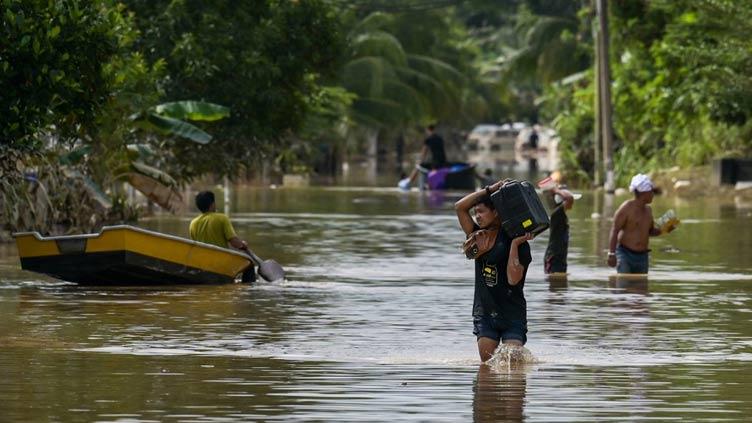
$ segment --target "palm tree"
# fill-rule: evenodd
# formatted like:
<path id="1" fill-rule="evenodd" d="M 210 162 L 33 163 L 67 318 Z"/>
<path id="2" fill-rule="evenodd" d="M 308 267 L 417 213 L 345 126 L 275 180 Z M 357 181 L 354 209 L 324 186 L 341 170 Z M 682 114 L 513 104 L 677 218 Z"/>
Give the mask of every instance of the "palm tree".
<path id="1" fill-rule="evenodd" d="M 340 85 L 357 96 L 349 107 L 350 118 L 354 125 L 351 132 L 364 133 L 367 141 L 366 149 L 368 156 L 375 159 L 379 134 L 385 127 L 397 133 L 425 120 L 458 113 L 462 104 L 466 79 L 452 66 L 438 59 L 424 55 L 406 53 L 402 44 L 388 29 L 394 22 L 394 17 L 380 12 L 374 12 L 358 22 L 348 36 L 349 43 L 348 58 L 342 69 Z"/>

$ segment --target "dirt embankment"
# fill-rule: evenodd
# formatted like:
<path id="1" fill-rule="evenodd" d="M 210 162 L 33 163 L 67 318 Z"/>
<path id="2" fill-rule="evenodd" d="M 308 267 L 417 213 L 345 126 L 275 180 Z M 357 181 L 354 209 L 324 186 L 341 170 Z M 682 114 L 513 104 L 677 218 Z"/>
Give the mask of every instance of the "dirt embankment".
<path id="1" fill-rule="evenodd" d="M 709 197 L 732 200 L 738 197 L 748 199 L 752 199 L 752 186 L 747 186 L 752 184 L 724 185 L 718 185 L 714 177 L 712 166 L 702 166 L 700 167 L 681 169 L 677 167 L 654 172 L 651 175 L 655 185 L 661 188 L 664 195 L 686 197 L 690 198 L 695 197 Z"/>

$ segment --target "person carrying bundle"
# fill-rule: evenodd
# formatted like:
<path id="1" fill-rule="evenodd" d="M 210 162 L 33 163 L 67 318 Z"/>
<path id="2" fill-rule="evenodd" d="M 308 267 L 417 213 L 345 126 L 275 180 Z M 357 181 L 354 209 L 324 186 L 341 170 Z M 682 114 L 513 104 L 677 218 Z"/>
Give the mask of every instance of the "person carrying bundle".
<path id="1" fill-rule="evenodd" d="M 560 184 L 561 175 L 557 170 L 548 177 L 538 182 L 538 186 L 542 191 L 542 196 L 547 203 L 551 211 L 550 218 L 550 226 L 549 239 L 544 258 L 544 274 L 550 274 L 557 273 L 562 274 L 566 274 L 567 270 L 567 261 L 569 241 L 569 220 L 566 212 L 572 208 L 576 196 Z"/>
<path id="2" fill-rule="evenodd" d="M 482 190 L 466 195 L 455 204 L 455 210 L 461 227 L 467 237 L 464 248 L 467 257 L 475 260 L 475 288 L 473 310 L 474 331 L 481 360 L 485 362 L 490 359 L 500 342 L 521 347 L 526 343 L 527 324 L 526 303 L 523 291 L 526 273 L 532 260 L 528 241 L 534 237 L 529 233 L 511 239 L 501 228 L 501 216 L 491 199 L 491 194 L 499 190 L 508 181 L 500 181 Z M 470 210 L 474 209 L 475 220 L 471 217 Z"/>

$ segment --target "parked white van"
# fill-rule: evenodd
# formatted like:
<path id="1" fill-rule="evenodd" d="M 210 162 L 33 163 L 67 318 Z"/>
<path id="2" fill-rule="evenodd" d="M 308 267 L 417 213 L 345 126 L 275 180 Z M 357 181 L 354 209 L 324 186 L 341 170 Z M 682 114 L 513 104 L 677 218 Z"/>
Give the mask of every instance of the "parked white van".
<path id="1" fill-rule="evenodd" d="M 497 169 L 507 166 L 511 167 L 517 162 L 515 148 L 518 135 L 521 129 L 525 128 L 525 124 L 520 123 L 502 125 L 486 124 L 477 125 L 470 133 L 467 138 L 465 145 L 468 162 L 475 163 L 478 169 L 486 168 Z"/>

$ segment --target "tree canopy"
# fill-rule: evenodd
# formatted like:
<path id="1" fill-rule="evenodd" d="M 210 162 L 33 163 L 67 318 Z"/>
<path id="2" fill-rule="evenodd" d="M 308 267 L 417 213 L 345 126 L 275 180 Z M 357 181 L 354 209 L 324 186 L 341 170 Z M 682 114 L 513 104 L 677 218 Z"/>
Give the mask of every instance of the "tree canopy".
<path id="1" fill-rule="evenodd" d="M 398 3 L 379 0 L 256 0 L 247 2 L 186 0 L 3 0 L 0 18 L 0 103 L 7 114 L 0 124 L 1 159 L 18 158 L 18 150 L 56 157 L 49 162 L 71 167 L 117 198 L 122 166 L 148 173 L 145 167 L 132 168 L 134 152 L 158 151 L 149 164 L 172 178 L 176 186 L 207 173 L 233 175 L 262 163 L 310 162 L 317 143 L 338 143 L 359 130 L 400 136 L 432 121 L 463 130 L 481 122 L 529 121 L 550 124 L 559 131 L 565 168 L 587 180 L 593 173 L 593 31 L 595 14 L 591 0 L 534 0 L 406 0 Z M 699 165 L 721 154 L 748 154 L 752 148 L 752 78 L 749 73 L 752 42 L 746 36 L 752 25 L 752 2 L 724 0 L 610 0 L 612 82 L 617 175 L 671 164 Z M 156 111 L 159 104 L 215 104 L 230 111 L 223 119 L 188 122 Z"/>
<path id="2" fill-rule="evenodd" d="M 259 162 L 262 152 L 276 145 L 290 132 L 301 128 L 307 109 L 307 101 L 321 89 L 318 81 L 335 70 L 344 44 L 335 11 L 326 2 L 318 0 L 285 1 L 277 0 L 239 2 L 227 0 L 207 2 L 199 0 L 177 1 L 163 0 L 153 1 L 125 0 L 128 9 L 134 13 L 137 26 L 143 35 L 135 46 L 152 62 L 165 60 L 167 72 L 161 82 L 167 99 L 198 99 L 224 105 L 232 110 L 230 118 L 211 127 L 216 140 L 210 145 L 197 147 L 183 144 L 172 146 L 181 165 L 179 173 L 189 177 L 211 172 L 232 174 L 241 164 L 252 165 Z"/>
<path id="3" fill-rule="evenodd" d="M 102 1 L 78 1 L 6 0 L 3 4 L 0 20 L 0 93 L 0 107 L 4 112 L 0 132 L 0 141 L 7 146 L 30 148 L 40 145 L 42 138 L 38 136 L 51 125 L 55 125 L 57 135 L 65 138 L 76 137 L 80 125 L 87 125 L 93 121 L 100 107 L 105 103 L 110 92 L 103 68 L 119 47 L 119 11 Z"/>
<path id="4" fill-rule="evenodd" d="M 751 58 L 752 42 L 745 35 L 751 27 L 752 2 L 742 2 L 709 0 L 661 1 L 612 1 L 610 18 L 612 27 L 611 55 L 615 137 L 617 141 L 615 158 L 617 174 L 623 180 L 633 173 L 668 166 L 690 166 L 703 164 L 720 155 L 749 154 L 752 149 L 752 126 L 750 115 L 752 80 L 748 71 Z M 593 73 L 589 69 L 585 77 L 570 84 L 555 83 L 548 86 L 544 110 L 545 116 L 553 121 L 561 134 L 569 168 L 586 176 L 592 171 Z M 579 14 L 582 20 L 591 19 L 592 12 L 585 6 Z"/>

